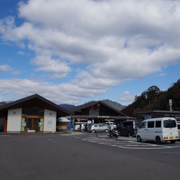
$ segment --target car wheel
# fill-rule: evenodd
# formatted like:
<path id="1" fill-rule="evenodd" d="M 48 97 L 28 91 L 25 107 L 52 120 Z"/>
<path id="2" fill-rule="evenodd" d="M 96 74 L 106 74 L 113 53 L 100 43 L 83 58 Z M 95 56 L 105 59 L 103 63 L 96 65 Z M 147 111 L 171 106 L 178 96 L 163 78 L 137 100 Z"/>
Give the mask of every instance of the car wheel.
<path id="1" fill-rule="evenodd" d="M 92 130 L 92 133 L 95 133 L 95 130 Z"/>
<path id="2" fill-rule="evenodd" d="M 142 140 L 140 136 L 137 136 L 137 141 L 139 142 L 143 141 Z"/>
<path id="3" fill-rule="evenodd" d="M 156 144 L 161 144 L 162 142 L 159 136 L 157 136 L 156 139 Z"/>
<path id="4" fill-rule="evenodd" d="M 107 134 L 108 130 L 108 129 L 105 130 Z"/>
<path id="5" fill-rule="evenodd" d="M 176 142 L 173 140 L 170 141 L 172 145 L 173 144 Z"/>

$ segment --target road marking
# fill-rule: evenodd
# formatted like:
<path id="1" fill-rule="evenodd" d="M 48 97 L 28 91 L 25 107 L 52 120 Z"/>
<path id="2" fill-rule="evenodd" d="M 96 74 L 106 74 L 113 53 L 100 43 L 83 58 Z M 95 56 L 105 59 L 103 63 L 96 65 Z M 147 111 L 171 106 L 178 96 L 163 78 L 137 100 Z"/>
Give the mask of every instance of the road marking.
<path id="1" fill-rule="evenodd" d="M 146 143 L 139 142 L 133 141 L 119 141 L 114 139 L 100 138 L 94 137 L 90 137 L 88 138 L 84 138 L 83 141 L 86 141 L 99 144 L 104 145 L 113 146 L 111 147 L 116 147 L 124 149 L 139 150 L 158 149 L 164 149 L 179 148 L 180 146 L 176 146 L 162 145 Z"/>
<path id="2" fill-rule="evenodd" d="M 80 133 L 79 131 L 79 133 L 77 132 L 75 133 L 63 134 L 58 134 L 61 136 L 73 136 L 80 135 L 84 135 L 84 133 Z"/>
<path id="3" fill-rule="evenodd" d="M 105 143 L 98 143 L 101 144 L 107 144 Z"/>
<path id="4" fill-rule="evenodd" d="M 48 138 L 48 142 L 49 141 L 53 143 L 57 143 L 55 140 Z"/>

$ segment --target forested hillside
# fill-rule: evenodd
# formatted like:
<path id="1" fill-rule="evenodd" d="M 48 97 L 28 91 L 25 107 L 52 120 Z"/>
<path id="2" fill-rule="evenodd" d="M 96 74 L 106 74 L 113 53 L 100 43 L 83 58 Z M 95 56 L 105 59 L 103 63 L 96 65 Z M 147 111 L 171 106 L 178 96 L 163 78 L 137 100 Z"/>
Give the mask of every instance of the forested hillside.
<path id="1" fill-rule="evenodd" d="M 139 111 L 150 110 L 169 110 L 169 99 L 172 99 L 173 105 L 173 110 L 176 111 L 180 111 L 180 79 L 175 83 L 166 91 L 160 91 L 160 89 L 156 86 L 152 86 L 145 91 L 139 96 L 137 96 L 135 97 L 135 101 L 130 105 L 125 108 L 122 112 L 128 115 L 135 116 L 136 116 Z"/>

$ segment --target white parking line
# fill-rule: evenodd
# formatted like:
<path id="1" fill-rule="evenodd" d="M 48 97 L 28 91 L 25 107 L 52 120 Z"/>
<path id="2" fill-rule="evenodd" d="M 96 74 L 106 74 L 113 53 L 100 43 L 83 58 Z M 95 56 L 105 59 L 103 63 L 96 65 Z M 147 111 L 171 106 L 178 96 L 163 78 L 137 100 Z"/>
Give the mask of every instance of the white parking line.
<path id="1" fill-rule="evenodd" d="M 172 146 L 166 145 L 168 146 L 163 145 L 159 145 L 155 144 L 145 143 L 133 141 L 120 141 L 111 139 L 103 138 L 90 137 L 88 138 L 83 139 L 83 141 L 86 141 L 95 143 L 103 145 L 107 145 L 112 147 L 116 147 L 124 149 L 145 150 L 152 149 L 150 150 L 155 149 L 166 149 L 175 148 L 179 148 L 180 146 Z"/>
<path id="2" fill-rule="evenodd" d="M 116 147 L 120 147 L 117 145 L 111 145 L 109 146 Z"/>

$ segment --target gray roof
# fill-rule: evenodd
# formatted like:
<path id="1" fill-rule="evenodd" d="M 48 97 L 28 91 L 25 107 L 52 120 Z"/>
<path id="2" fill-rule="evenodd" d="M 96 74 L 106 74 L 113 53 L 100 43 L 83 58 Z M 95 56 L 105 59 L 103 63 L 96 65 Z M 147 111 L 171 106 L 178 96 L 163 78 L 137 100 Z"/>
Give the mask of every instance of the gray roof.
<path id="1" fill-rule="evenodd" d="M 91 101 L 87 103 L 74 107 L 67 108 L 70 113 L 73 114 L 78 111 L 82 111 L 80 110 L 87 108 L 96 104 L 100 104 L 99 103 L 109 108 L 123 116 L 127 116 L 125 114 L 120 111 L 125 107 L 120 104 L 119 103 L 108 100 L 100 100 L 98 101 Z"/>

